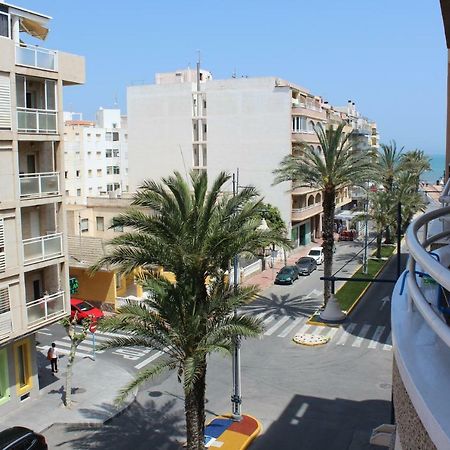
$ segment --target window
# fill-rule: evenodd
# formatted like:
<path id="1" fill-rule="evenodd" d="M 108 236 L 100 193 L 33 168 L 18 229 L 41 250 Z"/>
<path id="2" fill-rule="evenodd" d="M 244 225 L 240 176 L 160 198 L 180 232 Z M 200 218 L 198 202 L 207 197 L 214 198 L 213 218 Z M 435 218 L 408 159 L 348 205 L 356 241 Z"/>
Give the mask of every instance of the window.
<path id="1" fill-rule="evenodd" d="M 120 167 L 118 166 L 113 166 L 113 173 L 116 174 L 120 174 Z"/>
<path id="2" fill-rule="evenodd" d="M 107 175 L 109 175 L 113 173 L 112 168 L 113 170 L 113 166 L 107 166 L 106 171 Z"/>
<path id="3" fill-rule="evenodd" d="M 115 141 L 119 141 L 119 133 L 117 132 L 113 132 L 112 135 L 113 135 L 113 139 L 111 140 Z"/>
<path id="4" fill-rule="evenodd" d="M 76 177 L 79 178 L 80 178 L 80 170 L 76 170 Z"/>
<path id="5" fill-rule="evenodd" d="M 4 224 L 4 219 L 0 217 L 0 273 L 6 271 L 6 266 L 5 249 L 5 245 Z M 1 313 L 1 290 L 0 292 L 0 315 Z M 1 322 L 0 324 L 0 329 L 1 327 Z"/>
<path id="6" fill-rule="evenodd" d="M 0 36 L 6 37 L 8 38 L 10 37 L 9 20 L 9 14 L 6 12 L 0 11 Z M 0 7 L 2 7 L 1 4 Z"/>
<path id="7" fill-rule="evenodd" d="M 88 151 L 87 154 L 90 159 L 92 152 L 90 151 Z"/>
<path id="8" fill-rule="evenodd" d="M 65 190 L 65 195 L 68 196 L 69 196 L 69 190 Z"/>
<path id="9" fill-rule="evenodd" d="M 66 180 L 68 177 L 68 171 L 65 171 L 64 175 Z"/>
<path id="10" fill-rule="evenodd" d="M 22 395 L 30 390 L 32 386 L 31 370 L 30 351 L 30 346 L 28 340 L 24 340 L 16 343 L 14 347 L 16 370 L 16 376 L 17 390 L 19 395 Z"/>
<path id="11" fill-rule="evenodd" d="M 92 194 L 93 190 L 92 186 L 91 188 L 90 186 L 88 189 L 89 194 Z"/>
<path id="12" fill-rule="evenodd" d="M 110 132 L 106 132 L 105 135 L 105 140 L 107 141 L 111 141 L 113 140 L 112 138 L 112 134 L 114 133 Z"/>
<path id="13" fill-rule="evenodd" d="M 112 149 L 106 149 L 105 154 L 106 158 L 111 158 L 112 156 Z"/>
<path id="14" fill-rule="evenodd" d="M 110 184 L 107 184 L 107 192 L 113 192 L 114 188 L 114 187 L 112 183 L 108 183 Z"/>
<path id="15" fill-rule="evenodd" d="M 120 189 L 120 183 L 114 183 L 114 190 L 116 190 Z"/>
<path id="16" fill-rule="evenodd" d="M 102 175 L 102 169 L 97 169 L 97 177 L 101 177 Z"/>
<path id="17" fill-rule="evenodd" d="M 96 219 L 96 227 L 97 231 L 104 231 L 104 217 L 100 216 L 97 216 Z"/>
<path id="18" fill-rule="evenodd" d="M 84 218 L 80 219 L 80 232 L 84 232 L 88 231 L 89 225 L 89 220 L 87 218 Z"/>
<path id="19" fill-rule="evenodd" d="M 81 190 L 79 187 L 77 190 L 77 196 L 80 197 L 81 195 Z"/>
<path id="20" fill-rule="evenodd" d="M 101 157 L 101 151 L 97 151 L 96 153 L 97 159 L 100 159 Z"/>
<path id="21" fill-rule="evenodd" d="M 88 172 L 88 177 L 91 178 L 92 176 L 92 169 L 89 169 Z"/>
<path id="22" fill-rule="evenodd" d="M 119 157 L 119 149 L 113 149 L 113 156 L 115 157 Z"/>

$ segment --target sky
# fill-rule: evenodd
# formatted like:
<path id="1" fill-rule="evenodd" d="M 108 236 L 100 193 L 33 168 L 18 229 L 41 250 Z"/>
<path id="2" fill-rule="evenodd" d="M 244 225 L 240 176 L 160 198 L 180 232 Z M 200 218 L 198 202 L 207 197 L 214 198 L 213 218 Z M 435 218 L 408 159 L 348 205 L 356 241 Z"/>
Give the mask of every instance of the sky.
<path id="1" fill-rule="evenodd" d="M 93 119 L 99 107 L 114 107 L 115 103 L 126 113 L 126 86 L 154 82 L 155 72 L 173 71 L 189 66 L 194 67 L 200 49 L 203 68 L 211 71 L 215 79 L 230 78 L 234 71 L 239 76 L 277 76 L 304 87 L 336 106 L 345 105 L 349 99 L 355 102 L 362 114 L 377 122 L 382 143 L 393 139 L 406 149 L 420 148 L 429 154 L 444 154 L 445 141 L 447 57 L 439 0 L 321 0 L 317 1 L 219 0 L 182 0 L 160 1 L 130 0 L 126 2 L 114 0 L 9 0 L 14 4 L 52 16 L 49 37 L 38 45 L 84 56 L 86 60 L 86 85 L 66 88 L 64 94 L 64 109 L 82 113 L 85 119 Z"/>

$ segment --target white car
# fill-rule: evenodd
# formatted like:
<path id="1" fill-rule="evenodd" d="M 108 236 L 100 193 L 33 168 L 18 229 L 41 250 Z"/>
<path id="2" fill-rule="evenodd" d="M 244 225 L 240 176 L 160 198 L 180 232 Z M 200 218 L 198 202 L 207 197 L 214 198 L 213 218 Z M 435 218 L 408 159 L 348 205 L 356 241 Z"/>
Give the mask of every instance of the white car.
<path id="1" fill-rule="evenodd" d="M 312 248 L 311 248 L 307 256 L 312 258 L 316 260 L 317 265 L 318 265 L 322 264 L 324 259 L 323 248 L 321 247 L 314 247 Z"/>

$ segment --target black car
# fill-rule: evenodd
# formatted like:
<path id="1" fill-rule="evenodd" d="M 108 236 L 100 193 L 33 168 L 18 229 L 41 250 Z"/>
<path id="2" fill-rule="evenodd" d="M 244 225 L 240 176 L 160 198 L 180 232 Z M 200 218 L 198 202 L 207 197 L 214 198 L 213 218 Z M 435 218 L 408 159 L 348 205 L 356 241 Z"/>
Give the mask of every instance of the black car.
<path id="1" fill-rule="evenodd" d="M 0 432 L 0 450 L 20 450 L 24 449 L 31 450 L 49 450 L 44 436 L 24 427 L 16 426 Z"/>
<path id="2" fill-rule="evenodd" d="M 284 266 L 277 274 L 276 278 L 275 279 L 275 284 L 293 284 L 294 281 L 299 278 L 299 273 L 297 267 L 298 266 Z"/>
<path id="3" fill-rule="evenodd" d="M 317 269 L 317 263 L 315 259 L 310 257 L 301 257 L 296 261 L 296 265 L 298 269 L 299 274 L 302 275 L 308 275 L 312 272 Z"/>

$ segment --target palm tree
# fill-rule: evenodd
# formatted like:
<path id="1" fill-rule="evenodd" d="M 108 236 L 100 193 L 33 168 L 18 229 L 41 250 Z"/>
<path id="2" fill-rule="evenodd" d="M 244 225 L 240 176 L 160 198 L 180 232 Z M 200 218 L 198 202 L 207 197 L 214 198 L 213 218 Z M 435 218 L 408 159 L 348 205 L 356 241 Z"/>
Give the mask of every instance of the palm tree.
<path id="1" fill-rule="evenodd" d="M 324 276 L 329 278 L 332 274 L 333 252 L 334 239 L 333 235 L 336 191 L 344 187 L 366 181 L 371 177 L 371 151 L 360 151 L 353 148 L 349 139 L 350 135 L 344 132 L 345 122 L 334 128 L 330 125 L 325 131 L 322 127 L 316 127 L 315 131 L 322 149 L 322 153 L 317 153 L 312 146 L 302 143 L 295 154 L 286 156 L 281 163 L 279 168 L 275 172 L 275 183 L 287 181 L 293 181 L 293 187 L 311 187 L 323 190 L 323 226 L 324 248 Z M 329 281 L 324 282 L 324 304 L 328 302 L 331 290 L 331 285 Z"/>
<path id="2" fill-rule="evenodd" d="M 392 192 L 394 188 L 394 183 L 399 173 L 403 168 L 402 166 L 403 150 L 405 148 L 397 149 L 396 141 L 392 140 L 389 144 L 381 144 L 381 151 L 378 152 L 377 164 L 378 168 L 377 172 L 379 180 L 383 186 L 384 190 L 387 192 Z"/>
<path id="3" fill-rule="evenodd" d="M 256 256 L 261 248 L 273 242 L 284 247 L 289 247 L 291 243 L 278 231 L 273 229 L 263 230 L 259 229 L 262 201 L 254 187 L 243 188 L 234 198 L 221 192 L 231 177 L 223 172 L 213 181 L 209 191 L 207 174 L 191 174 L 191 185 L 176 172 L 160 182 L 145 181 L 134 197 L 133 208 L 114 219 L 114 226 L 121 225 L 132 230 L 112 240 L 109 254 L 98 262 L 92 269 L 96 270 L 105 265 L 114 265 L 122 274 L 131 274 L 138 269 L 141 282 L 145 285 L 155 277 L 155 266 L 161 266 L 175 274 L 176 286 L 172 289 L 167 286 L 164 293 L 157 297 L 158 305 L 152 303 L 143 313 L 150 315 L 153 307 L 158 313 L 154 318 L 155 323 L 169 303 L 174 318 L 164 315 L 164 330 L 147 327 L 148 339 L 147 344 L 168 354 L 167 369 L 178 367 L 179 376 L 183 375 L 186 398 L 186 417 L 189 449 L 203 448 L 204 423 L 205 416 L 204 399 L 206 380 L 206 354 L 228 342 L 230 332 L 246 335 L 255 334 L 259 329 L 257 323 L 242 322 L 248 329 L 237 329 L 238 322 L 230 322 L 226 332 L 218 330 L 221 339 L 211 337 L 210 331 L 221 328 L 213 324 L 227 320 L 230 310 L 226 302 L 233 303 L 228 292 L 222 288 L 211 290 L 211 280 L 222 280 L 233 256 L 246 251 Z M 146 371 L 137 376 L 137 384 L 160 372 Z M 186 335 L 186 343 L 178 342 L 178 333 Z M 172 336 L 175 325 L 173 321 L 177 321 L 178 332 Z M 221 308 L 216 304 L 220 302 L 220 294 L 224 303 Z M 131 312 L 128 307 L 123 312 L 126 316 Z M 141 338 L 144 331 L 138 329 L 137 333 Z M 126 320 L 121 322 L 121 326 L 126 326 Z M 125 344 L 132 341 L 115 342 Z"/>
<path id="4" fill-rule="evenodd" d="M 416 191 L 418 191 L 421 177 L 424 173 L 431 170 L 431 159 L 425 155 L 424 151 L 417 149 L 407 152 L 402 155 L 402 169 L 411 175 L 411 183 L 415 185 Z"/>

